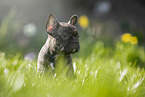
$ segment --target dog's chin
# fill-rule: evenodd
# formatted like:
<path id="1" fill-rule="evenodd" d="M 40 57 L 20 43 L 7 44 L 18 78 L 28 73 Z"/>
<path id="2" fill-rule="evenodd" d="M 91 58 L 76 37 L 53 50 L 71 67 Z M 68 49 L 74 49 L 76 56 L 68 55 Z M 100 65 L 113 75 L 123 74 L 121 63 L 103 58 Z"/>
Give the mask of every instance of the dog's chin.
<path id="1" fill-rule="evenodd" d="M 78 52 L 79 50 L 79 45 L 70 45 L 72 46 L 68 45 L 64 45 L 66 46 L 62 46 L 60 49 L 60 51 L 66 54 L 73 54 Z"/>
<path id="2" fill-rule="evenodd" d="M 79 48 L 72 48 L 74 49 L 69 50 L 71 49 L 65 50 L 64 49 L 64 53 L 67 54 L 73 54 L 78 52 L 79 50 Z"/>

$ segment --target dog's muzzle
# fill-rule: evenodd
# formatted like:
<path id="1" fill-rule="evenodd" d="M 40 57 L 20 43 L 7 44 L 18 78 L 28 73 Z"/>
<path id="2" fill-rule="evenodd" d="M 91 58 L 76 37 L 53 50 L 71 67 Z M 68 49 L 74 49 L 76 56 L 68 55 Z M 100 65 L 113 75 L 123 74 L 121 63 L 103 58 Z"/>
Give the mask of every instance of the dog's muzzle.
<path id="1" fill-rule="evenodd" d="M 72 54 L 78 52 L 80 48 L 78 39 L 74 38 L 71 39 L 65 43 L 61 46 L 61 51 L 67 54 Z"/>

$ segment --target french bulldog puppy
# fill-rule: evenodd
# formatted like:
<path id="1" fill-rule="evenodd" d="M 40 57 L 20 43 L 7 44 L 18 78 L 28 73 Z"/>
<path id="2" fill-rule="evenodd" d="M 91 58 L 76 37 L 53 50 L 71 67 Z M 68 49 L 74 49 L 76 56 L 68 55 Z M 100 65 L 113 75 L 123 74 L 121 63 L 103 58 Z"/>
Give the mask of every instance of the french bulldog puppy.
<path id="1" fill-rule="evenodd" d="M 56 17 L 52 14 L 50 14 L 47 20 L 46 25 L 46 32 L 48 36 L 46 42 L 41 49 L 38 55 L 37 66 L 37 71 L 41 73 L 41 72 L 46 71 L 50 69 L 53 71 L 55 71 L 55 67 L 56 59 L 57 57 L 63 55 L 64 57 L 64 61 L 65 59 L 67 63 L 66 66 L 69 66 L 68 72 L 73 72 L 73 70 L 71 54 L 73 54 L 79 51 L 80 47 L 78 38 L 79 38 L 78 32 L 75 26 L 77 22 L 78 18 L 78 16 L 77 15 L 73 15 L 68 22 L 68 23 L 63 22 L 59 22 Z"/>

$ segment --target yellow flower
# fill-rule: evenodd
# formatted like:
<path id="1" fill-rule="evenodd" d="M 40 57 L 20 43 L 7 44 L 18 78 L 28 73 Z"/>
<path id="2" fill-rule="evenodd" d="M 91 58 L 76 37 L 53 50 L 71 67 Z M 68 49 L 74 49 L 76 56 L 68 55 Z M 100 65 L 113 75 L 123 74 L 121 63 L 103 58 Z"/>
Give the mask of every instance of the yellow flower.
<path id="1" fill-rule="evenodd" d="M 136 36 L 132 36 L 130 42 L 132 44 L 137 44 L 138 42 L 138 40 Z"/>
<path id="2" fill-rule="evenodd" d="M 89 25 L 89 20 L 87 16 L 86 15 L 82 15 L 82 17 L 81 15 L 78 22 L 80 26 L 80 27 L 85 28 L 87 28 Z"/>
<path id="3" fill-rule="evenodd" d="M 136 36 L 132 36 L 130 33 L 126 33 L 121 36 L 121 40 L 126 43 L 128 42 L 132 44 L 137 44 L 138 42 L 138 40 Z"/>
<path id="4" fill-rule="evenodd" d="M 126 42 L 130 42 L 130 40 L 132 36 L 131 34 L 127 33 L 126 33 L 121 36 L 121 40 L 126 43 Z"/>

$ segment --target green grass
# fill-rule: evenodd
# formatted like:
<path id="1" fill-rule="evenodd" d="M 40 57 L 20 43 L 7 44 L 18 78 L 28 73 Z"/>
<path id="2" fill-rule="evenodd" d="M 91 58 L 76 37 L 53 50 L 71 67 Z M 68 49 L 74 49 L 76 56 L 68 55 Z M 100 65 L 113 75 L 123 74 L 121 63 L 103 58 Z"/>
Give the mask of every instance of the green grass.
<path id="1" fill-rule="evenodd" d="M 75 69 L 75 73 L 76 79 L 69 79 L 65 76 L 65 72 L 52 74 L 51 73 L 45 74 L 40 75 L 36 73 L 36 60 L 25 60 L 20 54 L 14 55 L 6 55 L 2 51 L 0 54 L 0 97 L 145 97 L 145 79 L 144 81 L 145 73 L 144 69 L 145 63 L 145 55 L 144 48 L 140 47 L 136 45 L 126 44 L 119 42 L 115 42 L 114 47 L 106 47 L 104 43 L 100 41 L 94 43 L 91 49 L 88 54 L 86 49 L 88 49 L 91 47 L 85 47 L 83 43 L 80 53 L 73 57 L 73 64 Z"/>
<path id="2" fill-rule="evenodd" d="M 119 41 L 114 40 L 109 38 L 109 36 L 102 38 L 103 34 L 99 37 L 92 33 L 97 29 L 92 27 L 88 28 L 91 30 L 85 29 L 79 31 L 80 39 L 80 46 L 81 48 L 79 53 L 73 55 L 73 64 L 75 72 L 76 79 L 71 79 L 65 76 L 67 68 L 59 73 L 55 73 L 53 74 L 50 72 L 41 75 L 36 73 L 37 66 L 36 59 L 32 60 L 28 60 L 24 59 L 24 55 L 29 52 L 38 53 L 38 49 L 43 45 L 46 38 L 46 34 L 38 33 L 33 37 L 26 38 L 21 30 L 25 26 L 20 23 L 23 21 L 16 19 L 16 13 L 12 11 L 2 20 L 0 28 L 0 97 L 145 97 L 145 79 L 144 81 L 145 73 L 144 69 L 145 67 L 145 49 L 137 45 L 125 44 Z M 142 31 L 138 31 L 138 35 L 139 43 L 143 41 L 142 38 Z M 27 40 L 28 44 L 23 44 L 23 40 Z M 102 28 L 101 32 L 105 30 L 106 27 Z M 107 30 L 110 36 L 111 30 Z M 63 65 L 62 61 L 57 65 Z M 134 28 L 132 32 L 137 32 Z M 102 39 L 104 41 L 99 41 Z M 44 29 L 41 31 L 42 33 Z M 104 26 L 104 24 L 101 25 Z"/>

